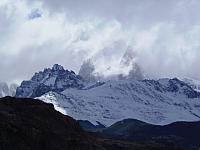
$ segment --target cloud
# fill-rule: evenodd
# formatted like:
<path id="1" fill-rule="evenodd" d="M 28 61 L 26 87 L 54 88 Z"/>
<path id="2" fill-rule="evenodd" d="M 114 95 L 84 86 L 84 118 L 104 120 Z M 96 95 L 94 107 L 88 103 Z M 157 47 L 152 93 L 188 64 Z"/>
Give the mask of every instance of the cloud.
<path id="1" fill-rule="evenodd" d="M 16 81 L 18 82 L 24 79 L 29 79 L 34 72 L 41 70 L 46 67 L 49 67 L 55 63 L 59 63 L 70 69 L 77 71 L 83 61 L 88 58 L 93 58 L 95 64 L 98 70 L 104 73 L 107 68 L 111 66 L 114 68 L 112 73 L 118 72 L 118 64 L 123 54 L 128 46 L 133 47 L 137 54 L 137 61 L 146 75 L 154 78 L 163 77 L 186 76 L 200 79 L 200 72 L 198 68 L 198 59 L 200 55 L 199 47 L 200 33 L 199 15 L 196 13 L 200 6 L 200 2 L 196 0 L 176 0 L 162 1 L 150 0 L 128 0 L 125 2 L 121 0 L 87 0 L 83 1 L 61 0 L 56 1 L 50 0 L 38 0 L 34 1 L 26 0 L 16 0 L 14 4 L 11 0 L 2 0 L 0 3 L 0 67 L 0 80 L 11 82 Z"/>
<path id="2" fill-rule="evenodd" d="M 176 24 L 158 24 L 155 31 L 155 29 L 147 31 L 151 38 L 149 39 L 140 35 L 136 40 L 139 41 L 139 46 L 136 48 L 139 52 L 138 60 L 145 72 L 147 72 L 150 77 L 176 77 L 174 76 L 183 77 L 200 78 L 200 72 L 196 70 L 198 70 L 198 59 L 200 56 L 200 50 L 199 52 L 200 44 L 199 42 L 200 38 L 200 26 L 198 25 L 193 26 L 182 32 L 178 32 Z M 149 43 L 148 46 L 140 45 L 142 43 Z M 140 42 L 143 38 L 144 41 Z"/>
<path id="3" fill-rule="evenodd" d="M 34 72 L 50 66 L 56 63 L 61 63 L 66 67 L 77 71 L 80 65 L 84 59 L 95 56 L 104 48 L 110 46 L 121 38 L 118 34 L 121 29 L 120 24 L 114 20 L 107 23 L 100 19 L 96 18 L 86 18 L 82 20 L 75 20 L 67 17 L 65 13 L 51 13 L 40 6 L 42 5 L 37 4 L 29 6 L 25 1 L 16 1 L 16 3 L 11 5 L 8 1 L 5 5 L 0 8 L 3 16 L 8 15 L 2 22 L 4 29 L 0 31 L 6 35 L 1 37 L 0 53 L 1 59 L 0 67 L 2 71 L 1 73 L 1 80 L 9 81 L 25 79 L 29 78 Z M 29 18 L 30 12 L 31 14 L 37 5 L 37 10 L 41 10 L 42 16 L 32 19 Z M 8 76 L 7 71 L 12 71 Z"/>
<path id="4" fill-rule="evenodd" d="M 28 16 L 28 19 L 33 20 L 31 19 L 36 19 L 42 17 L 42 11 L 41 13 L 39 9 L 35 9 L 33 10 L 32 11 Z"/>
<path id="5" fill-rule="evenodd" d="M 133 23 L 145 27 L 153 24 L 156 22 L 167 22 L 171 21 L 177 23 L 183 23 L 187 25 L 197 23 L 199 23 L 199 18 L 197 13 L 199 9 L 200 5 L 199 0 L 158 0 L 125 0 L 127 1 L 121 0 L 75 0 L 77 1 L 71 0 L 42 0 L 43 4 L 44 7 L 54 12 L 65 12 L 69 15 L 80 17 L 85 17 L 89 15 L 102 18 L 105 18 L 109 20 L 114 18 L 125 25 L 129 25 Z M 37 0 L 40 1 L 41 3 L 41 0 Z"/>

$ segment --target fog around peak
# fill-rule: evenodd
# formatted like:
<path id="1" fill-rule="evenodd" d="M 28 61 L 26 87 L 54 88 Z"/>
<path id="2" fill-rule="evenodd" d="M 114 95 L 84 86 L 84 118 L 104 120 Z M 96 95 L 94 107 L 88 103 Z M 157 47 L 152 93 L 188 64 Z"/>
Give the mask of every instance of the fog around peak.
<path id="1" fill-rule="evenodd" d="M 93 59 L 96 69 L 103 74 L 127 73 L 124 69 L 118 70 L 120 61 L 128 47 L 132 48 L 136 55 L 135 60 L 145 75 L 152 78 L 171 77 L 187 77 L 200 79 L 199 61 L 200 55 L 200 17 L 198 14 L 200 7 L 200 1 L 196 0 L 162 0 L 158 1 L 154 0 L 128 0 L 124 2 L 123 0 L 88 0 L 84 1 L 80 0 L 75 1 L 69 0 L 38 0 L 34 1 L 28 0 L 16 0 L 14 4 L 11 0 L 1 0 L 0 5 L 0 70 L 0 80 L 7 82 L 20 82 L 25 79 L 29 79 L 34 73 L 51 66 L 56 63 L 63 65 L 66 69 L 73 70 L 78 73 L 80 67 L 84 60 Z"/>

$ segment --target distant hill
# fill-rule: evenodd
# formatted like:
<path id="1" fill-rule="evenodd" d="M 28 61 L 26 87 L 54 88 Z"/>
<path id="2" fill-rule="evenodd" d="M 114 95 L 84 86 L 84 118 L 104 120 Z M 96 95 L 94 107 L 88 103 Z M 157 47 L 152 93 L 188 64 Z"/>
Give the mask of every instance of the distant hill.
<path id="1" fill-rule="evenodd" d="M 185 150 L 199 150 L 200 146 L 200 122 L 177 122 L 167 125 L 162 126 L 149 124 L 138 120 L 132 119 L 127 119 L 118 122 L 107 128 L 100 130 L 99 131 L 99 135 L 100 135 L 105 138 L 108 138 L 122 140 L 135 141 L 140 142 L 149 141 L 153 140 L 161 143 L 168 143 L 166 142 L 173 143 L 178 147 Z"/>

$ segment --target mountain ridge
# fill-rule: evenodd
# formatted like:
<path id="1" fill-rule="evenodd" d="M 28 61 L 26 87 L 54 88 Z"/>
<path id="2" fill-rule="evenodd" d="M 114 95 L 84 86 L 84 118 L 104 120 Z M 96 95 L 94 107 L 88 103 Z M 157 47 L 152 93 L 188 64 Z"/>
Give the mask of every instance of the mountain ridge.
<path id="1" fill-rule="evenodd" d="M 154 124 L 166 124 L 177 121 L 195 121 L 200 120 L 200 93 L 178 78 L 168 79 L 150 80 L 146 79 L 142 80 L 131 79 L 109 80 L 101 82 L 98 81 L 94 82 L 86 82 L 82 76 L 77 75 L 72 71 L 65 70 L 62 66 L 55 64 L 52 68 L 46 69 L 34 75 L 31 80 L 22 82 L 21 86 L 17 88 L 16 97 L 29 97 L 39 99 L 45 102 L 54 104 L 54 107 L 59 111 L 65 114 L 69 115 L 78 120 L 87 120 L 94 124 L 98 125 L 97 121 L 103 125 L 108 126 L 118 121 L 128 118 L 139 119 L 139 120 Z"/>
<path id="2" fill-rule="evenodd" d="M 171 142 L 178 146 L 180 149 L 185 150 L 198 150 L 200 146 L 199 140 L 200 132 L 200 121 L 194 122 L 176 122 L 166 125 L 161 126 L 157 125 L 149 124 L 138 120 L 132 119 L 126 119 L 115 123 L 109 127 L 100 130 L 95 131 L 93 130 L 94 133 L 105 138 L 109 138 L 121 140 L 136 141 L 148 141 L 153 139 L 157 141 L 158 142 Z"/>

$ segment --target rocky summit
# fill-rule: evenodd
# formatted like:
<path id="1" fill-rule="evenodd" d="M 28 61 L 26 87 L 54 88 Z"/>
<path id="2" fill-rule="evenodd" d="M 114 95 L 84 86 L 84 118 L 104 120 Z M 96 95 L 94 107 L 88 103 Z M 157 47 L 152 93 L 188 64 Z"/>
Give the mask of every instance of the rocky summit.
<path id="1" fill-rule="evenodd" d="M 35 74 L 29 81 L 24 81 L 22 82 L 20 87 L 18 87 L 16 93 L 16 97 L 37 97 L 42 95 L 50 91 L 61 92 L 69 88 L 76 88 L 78 89 L 82 87 L 83 86 L 83 82 L 81 77 L 78 75 L 77 75 L 72 71 L 65 70 L 61 65 L 55 64 L 52 68 L 48 68 Z"/>

